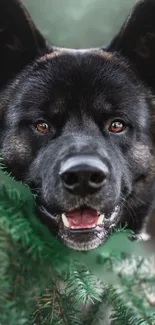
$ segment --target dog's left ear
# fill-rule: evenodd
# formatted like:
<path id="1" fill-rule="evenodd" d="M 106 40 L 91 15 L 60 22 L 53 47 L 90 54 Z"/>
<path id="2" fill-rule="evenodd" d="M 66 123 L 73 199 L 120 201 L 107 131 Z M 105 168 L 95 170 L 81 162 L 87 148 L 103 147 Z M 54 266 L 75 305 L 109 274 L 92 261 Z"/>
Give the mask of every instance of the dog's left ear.
<path id="1" fill-rule="evenodd" d="M 147 83 L 150 86 L 155 87 L 155 0 L 141 0 L 137 2 L 137 3 L 118 34 L 111 43 L 106 50 L 119 52 L 123 56 L 129 59 L 134 65 L 143 81 Z"/>
<path id="2" fill-rule="evenodd" d="M 46 49 L 46 41 L 39 31 L 38 31 L 30 17 L 26 9 L 23 5 L 21 0 L 0 0 L 0 87 L 3 86 L 23 68 L 37 57 L 37 55 Z"/>

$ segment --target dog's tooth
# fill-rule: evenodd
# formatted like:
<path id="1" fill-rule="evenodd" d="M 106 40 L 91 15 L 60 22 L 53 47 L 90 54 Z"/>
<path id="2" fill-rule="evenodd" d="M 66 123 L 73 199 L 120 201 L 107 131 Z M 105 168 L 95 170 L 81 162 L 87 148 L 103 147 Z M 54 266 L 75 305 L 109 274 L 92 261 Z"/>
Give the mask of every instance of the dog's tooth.
<path id="1" fill-rule="evenodd" d="M 66 216 L 64 215 L 66 214 L 62 214 L 62 219 L 64 226 L 68 228 L 69 227 L 70 227 L 69 221 L 68 220 Z"/>
<path id="2" fill-rule="evenodd" d="M 101 214 L 98 219 L 97 223 L 98 225 L 103 223 L 105 216 L 104 214 Z"/>

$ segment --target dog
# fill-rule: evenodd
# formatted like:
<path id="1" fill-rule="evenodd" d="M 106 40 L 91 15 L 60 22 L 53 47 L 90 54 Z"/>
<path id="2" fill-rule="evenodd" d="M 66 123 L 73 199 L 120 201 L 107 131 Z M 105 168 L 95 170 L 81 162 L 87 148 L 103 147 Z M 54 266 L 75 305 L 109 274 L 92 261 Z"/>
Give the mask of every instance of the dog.
<path id="1" fill-rule="evenodd" d="M 138 1 L 120 31 L 109 44 L 106 48 L 80 49 L 70 49 L 55 47 L 45 40 L 32 21 L 29 14 L 20 0 L 0 0 L 0 7 L 0 150 L 7 168 L 17 180 L 28 184 L 37 197 L 37 215 L 41 222 L 47 226 L 54 235 L 70 248 L 81 251 L 87 251 L 95 248 L 104 243 L 111 233 L 116 225 L 127 223 L 129 228 L 138 234 L 151 214 L 154 197 L 155 171 L 155 133 L 154 129 L 155 103 L 154 93 L 155 83 L 155 0 Z"/>

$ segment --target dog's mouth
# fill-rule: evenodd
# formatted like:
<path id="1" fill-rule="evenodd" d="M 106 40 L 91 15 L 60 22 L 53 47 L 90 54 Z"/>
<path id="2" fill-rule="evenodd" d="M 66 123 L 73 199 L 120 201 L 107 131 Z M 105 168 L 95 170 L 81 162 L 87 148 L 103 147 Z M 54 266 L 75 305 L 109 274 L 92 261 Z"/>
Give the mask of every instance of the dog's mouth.
<path id="1" fill-rule="evenodd" d="M 110 218 L 106 218 L 105 214 L 101 214 L 101 213 L 93 209 L 88 208 L 82 209 L 75 209 L 67 213 L 63 213 L 61 216 L 64 229 L 77 230 L 84 232 L 86 230 L 90 230 L 94 229 L 99 226 L 102 227 L 112 226 L 110 220 L 114 219 L 118 215 L 119 209 L 118 205 L 114 210 L 110 216 Z"/>
<path id="2" fill-rule="evenodd" d="M 105 242 L 111 232 L 118 222 L 120 218 L 120 206 L 117 205 L 111 212 L 107 214 L 101 213 L 94 209 L 86 207 L 84 208 L 77 208 L 61 214 L 53 215 L 43 206 L 39 207 L 40 213 L 44 214 L 44 220 L 46 218 L 50 219 L 51 223 L 56 224 L 58 229 L 57 234 L 61 241 L 69 247 L 76 250 L 84 251 L 93 249 Z"/>

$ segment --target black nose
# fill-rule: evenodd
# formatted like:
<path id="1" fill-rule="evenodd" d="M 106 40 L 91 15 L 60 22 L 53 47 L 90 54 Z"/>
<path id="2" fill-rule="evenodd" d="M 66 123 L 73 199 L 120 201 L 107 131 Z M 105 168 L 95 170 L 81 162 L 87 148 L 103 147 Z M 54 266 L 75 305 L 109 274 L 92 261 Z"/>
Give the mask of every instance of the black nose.
<path id="1" fill-rule="evenodd" d="M 109 173 L 109 169 L 108 168 L 100 159 L 96 157 L 82 156 L 77 156 L 79 157 L 74 157 L 67 160 L 61 167 L 60 174 L 59 172 L 64 187 L 73 194 L 80 195 L 82 196 L 92 194 L 96 192 L 101 189 L 101 188 L 104 184 Z"/>

